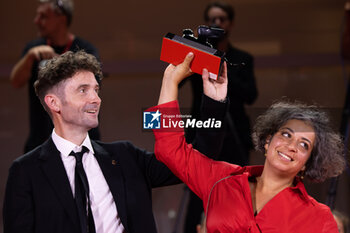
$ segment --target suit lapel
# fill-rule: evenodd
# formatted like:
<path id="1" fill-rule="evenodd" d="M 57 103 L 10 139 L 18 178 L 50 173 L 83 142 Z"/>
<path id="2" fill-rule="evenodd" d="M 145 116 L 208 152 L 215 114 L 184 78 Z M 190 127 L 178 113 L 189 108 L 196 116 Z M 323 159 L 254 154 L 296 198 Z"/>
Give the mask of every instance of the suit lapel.
<path id="1" fill-rule="evenodd" d="M 127 224 L 127 219 L 126 198 L 125 189 L 124 185 L 122 172 L 120 164 L 116 155 L 112 155 L 107 152 L 104 148 L 95 142 L 91 141 L 93 147 L 95 151 L 95 156 L 99 164 L 105 178 L 112 194 L 117 208 L 118 214 L 127 232 L 128 231 Z"/>
<path id="2" fill-rule="evenodd" d="M 77 228 L 77 232 L 79 231 L 78 224 L 79 220 L 77 216 L 75 203 L 72 192 L 66 172 L 63 163 L 61 159 L 60 154 L 50 137 L 43 145 L 39 158 L 40 162 L 40 166 L 54 190 L 60 202 L 63 206 L 67 214 L 72 220 L 74 224 Z"/>

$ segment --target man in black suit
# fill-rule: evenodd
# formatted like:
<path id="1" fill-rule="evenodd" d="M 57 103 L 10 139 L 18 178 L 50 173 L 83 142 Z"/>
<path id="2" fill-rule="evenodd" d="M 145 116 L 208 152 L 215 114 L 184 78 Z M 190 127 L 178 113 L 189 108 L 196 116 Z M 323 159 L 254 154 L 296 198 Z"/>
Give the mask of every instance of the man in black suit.
<path id="1" fill-rule="evenodd" d="M 15 160 L 10 169 L 6 190 L 3 213 L 4 219 L 4 233 L 65 233 L 90 232 L 105 233 L 110 232 L 153 233 L 157 232 L 152 211 L 151 188 L 178 183 L 179 181 L 165 165 L 156 160 L 153 154 L 139 149 L 127 142 L 106 143 L 90 140 L 88 130 L 98 125 L 98 116 L 101 100 L 98 94 L 100 88 L 95 78 L 102 77 L 100 65 L 94 56 L 81 51 L 76 53 L 68 52 L 58 57 L 51 59 L 39 73 L 39 78 L 35 85 L 36 94 L 54 122 L 54 129 L 50 138 L 40 146 Z M 221 115 L 224 116 L 225 108 L 221 108 Z"/>

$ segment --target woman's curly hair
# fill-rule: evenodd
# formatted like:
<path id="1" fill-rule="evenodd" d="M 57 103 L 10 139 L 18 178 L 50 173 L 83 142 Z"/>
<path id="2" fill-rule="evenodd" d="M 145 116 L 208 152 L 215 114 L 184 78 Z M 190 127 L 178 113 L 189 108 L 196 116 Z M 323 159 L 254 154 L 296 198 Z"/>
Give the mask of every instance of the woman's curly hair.
<path id="1" fill-rule="evenodd" d="M 268 137 L 272 136 L 288 121 L 293 119 L 300 120 L 313 127 L 316 136 L 315 138 L 314 147 L 312 148 L 311 155 L 306 164 L 306 168 L 304 176 L 315 182 L 321 182 L 330 177 L 334 177 L 340 175 L 343 171 L 345 167 L 344 148 L 343 141 L 339 134 L 333 131 L 330 125 L 328 115 L 317 107 L 313 105 L 308 105 L 297 102 L 280 101 L 275 103 L 262 115 L 257 118 L 253 131 L 252 138 L 256 149 L 260 151 L 265 151 L 264 145 L 266 144 Z"/>

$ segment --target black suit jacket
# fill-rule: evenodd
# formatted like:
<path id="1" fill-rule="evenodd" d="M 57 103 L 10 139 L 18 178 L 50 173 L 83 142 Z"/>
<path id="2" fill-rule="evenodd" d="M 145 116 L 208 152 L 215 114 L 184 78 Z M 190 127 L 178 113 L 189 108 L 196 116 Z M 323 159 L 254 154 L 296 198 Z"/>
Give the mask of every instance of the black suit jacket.
<path id="1" fill-rule="evenodd" d="M 43 145 L 15 160 L 10 169 L 6 190 L 3 213 L 4 219 L 4 233 L 79 233 L 79 221 L 72 192 L 60 154 L 50 137 Z M 95 151 L 95 155 L 114 198 L 119 216 L 127 232 L 143 232 L 156 233 L 156 228 L 152 208 L 151 188 L 178 183 L 180 182 L 165 165 L 156 160 L 153 154 L 139 149 L 128 142 L 103 143 L 92 141 L 92 145 Z"/>
<path id="2" fill-rule="evenodd" d="M 79 233 L 79 221 L 74 199 L 67 175 L 59 152 L 50 137 L 45 143 L 15 160 L 10 169 L 6 189 L 3 212 L 4 224 L 4 233 Z M 121 142 L 105 143 L 91 140 L 94 149 L 96 158 L 107 182 L 114 199 L 119 216 L 126 231 L 132 233 L 157 233 L 152 210 L 152 188 L 175 184 L 180 182 L 163 163 L 159 162 L 152 153 L 137 148 L 128 142 Z M 205 151 L 210 156 L 215 156 L 215 151 L 220 151 L 221 144 L 224 134 L 222 130 L 199 130 L 196 138 L 194 147 L 201 151 Z M 210 99 L 204 95 L 202 113 L 208 118 L 224 121 L 227 105 Z"/>

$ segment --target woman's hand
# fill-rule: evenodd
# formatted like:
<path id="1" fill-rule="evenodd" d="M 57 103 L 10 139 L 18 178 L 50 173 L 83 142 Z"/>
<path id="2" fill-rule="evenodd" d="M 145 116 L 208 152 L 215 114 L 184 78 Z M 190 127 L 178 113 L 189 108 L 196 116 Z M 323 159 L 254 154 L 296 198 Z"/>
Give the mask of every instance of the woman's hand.
<path id="1" fill-rule="evenodd" d="M 209 78 L 209 73 L 207 69 L 203 69 L 202 75 L 203 83 L 203 90 L 204 94 L 213 99 L 217 101 L 223 101 L 226 99 L 227 93 L 227 86 L 228 82 L 227 77 L 227 66 L 226 61 L 223 66 L 223 69 L 221 73 L 216 80 Z"/>
<path id="2" fill-rule="evenodd" d="M 167 67 L 164 73 L 163 80 L 165 80 L 173 82 L 178 85 L 183 79 L 191 75 L 192 73 L 191 69 L 190 68 L 191 63 L 194 57 L 194 54 L 191 52 L 187 54 L 183 62 L 180 64 L 176 66 L 175 66 L 171 64 Z"/>
<path id="3" fill-rule="evenodd" d="M 161 104 L 175 100 L 178 98 L 178 86 L 181 81 L 185 78 L 193 74 L 190 67 L 192 61 L 195 55 L 191 52 L 186 55 L 186 56 L 183 62 L 179 65 L 175 66 L 171 64 L 167 67 L 164 73 L 163 78 L 161 90 L 159 98 L 158 105 Z"/>

